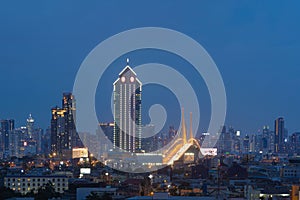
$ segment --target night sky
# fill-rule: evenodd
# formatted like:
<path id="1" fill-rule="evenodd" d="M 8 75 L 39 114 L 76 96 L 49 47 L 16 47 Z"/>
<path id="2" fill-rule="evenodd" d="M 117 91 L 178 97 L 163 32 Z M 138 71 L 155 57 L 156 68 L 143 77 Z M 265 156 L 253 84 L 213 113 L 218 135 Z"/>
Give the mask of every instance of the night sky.
<path id="1" fill-rule="evenodd" d="M 225 1 L 214 2 L 208 1 L 158 1 L 109 1 L 105 3 L 98 1 L 1 1 L 0 6 L 0 119 L 12 118 L 16 120 L 18 126 L 24 125 L 28 114 L 31 113 L 40 127 L 46 128 L 50 125 L 51 107 L 61 104 L 62 92 L 71 91 L 76 74 L 83 60 L 92 49 L 102 41 L 115 34 L 129 29 L 148 26 L 163 27 L 179 31 L 193 38 L 203 46 L 214 60 L 223 78 L 227 95 L 227 110 L 226 125 L 231 125 L 245 133 L 254 133 L 264 125 L 269 125 L 273 129 L 275 117 L 283 116 L 290 133 L 300 130 L 299 116 L 300 110 L 300 24 L 299 1 Z M 116 80 L 118 72 L 125 66 L 125 58 L 130 56 L 132 66 L 154 61 L 171 65 L 181 64 L 185 62 L 166 53 L 143 51 L 122 56 L 113 63 L 114 68 L 107 71 L 107 88 L 103 89 L 111 95 L 112 81 Z M 202 131 L 210 118 L 209 103 L 209 97 L 202 97 L 201 115 L 203 121 Z M 154 86 L 145 90 L 144 101 L 146 106 L 156 102 L 145 100 L 147 96 L 155 100 L 155 91 L 164 89 Z M 96 96 L 97 109 L 110 104 L 104 102 L 107 97 L 99 89 Z M 100 121 L 111 121 L 110 113 L 105 111 L 99 114 Z M 207 95 L 207 91 L 204 87 L 198 96 Z M 166 97 L 160 96 L 161 104 L 166 103 Z M 171 116 L 170 121 L 175 123 L 179 120 Z M 147 123 L 147 115 L 142 119 Z M 183 72 L 189 77 L 189 71 Z M 177 108 L 175 100 L 172 105 Z M 165 95 L 173 95 L 165 91 Z"/>

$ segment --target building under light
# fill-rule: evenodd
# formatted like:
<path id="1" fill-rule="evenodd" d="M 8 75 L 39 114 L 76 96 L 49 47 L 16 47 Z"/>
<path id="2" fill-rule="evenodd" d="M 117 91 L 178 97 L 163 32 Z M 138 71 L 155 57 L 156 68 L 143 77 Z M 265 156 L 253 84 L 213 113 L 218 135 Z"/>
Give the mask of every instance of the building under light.
<path id="1" fill-rule="evenodd" d="M 23 175 L 19 176 L 9 175 L 4 178 L 4 186 L 16 192 L 19 192 L 24 195 L 31 192 L 32 191 L 37 194 L 39 188 L 43 187 L 47 184 L 51 184 L 54 188 L 55 192 L 62 193 L 67 190 L 68 190 L 68 180 L 67 176 L 43 176 L 27 175 Z"/>
<path id="2" fill-rule="evenodd" d="M 276 119 L 275 122 L 274 132 L 275 136 L 274 139 L 275 137 L 274 148 L 274 153 L 283 153 L 284 135 L 284 118 L 280 117 Z"/>
<path id="3" fill-rule="evenodd" d="M 142 83 L 138 79 L 136 74 L 129 65 L 129 61 L 127 58 L 127 64 L 125 68 L 119 73 L 119 78 L 113 83 L 114 99 L 114 129 L 113 142 L 114 148 L 118 147 L 123 150 L 130 152 L 136 152 L 141 150 L 141 101 Z"/>
<path id="4" fill-rule="evenodd" d="M 83 146 L 76 130 L 75 124 L 76 114 L 75 99 L 72 93 L 64 93 L 62 101 L 62 108 L 57 107 L 57 106 L 51 109 L 52 113 L 51 124 L 51 152 L 53 156 L 70 159 L 72 155 L 72 148 L 79 147 Z"/>

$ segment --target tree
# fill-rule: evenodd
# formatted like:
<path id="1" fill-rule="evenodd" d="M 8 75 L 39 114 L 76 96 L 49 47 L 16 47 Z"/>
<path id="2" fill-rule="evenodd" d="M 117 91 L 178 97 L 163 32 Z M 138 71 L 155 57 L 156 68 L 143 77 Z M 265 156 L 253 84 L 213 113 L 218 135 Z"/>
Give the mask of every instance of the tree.
<path id="1" fill-rule="evenodd" d="M 94 192 L 91 192 L 86 198 L 86 200 L 101 200 L 102 199 L 101 196 Z"/>
<path id="2" fill-rule="evenodd" d="M 151 179 L 147 176 L 143 178 L 145 179 L 141 182 L 140 187 L 140 195 L 143 196 L 148 196 L 152 190 L 151 181 Z"/>
<path id="3" fill-rule="evenodd" d="M 5 187 L 0 187 L 0 195 L 1 193 L 0 198 L 0 200 L 4 199 L 13 198 L 11 197 L 16 197 L 20 196 L 20 193 L 17 193 L 12 190 L 12 189 Z"/>
<path id="4" fill-rule="evenodd" d="M 35 200 L 43 200 L 55 197 L 59 197 L 60 196 L 59 193 L 55 192 L 55 189 L 50 181 L 49 182 L 38 189 L 38 192 L 35 197 Z"/>
<path id="5" fill-rule="evenodd" d="M 104 193 L 102 196 L 102 200 L 112 200 L 113 199 L 108 193 Z"/>
<path id="6" fill-rule="evenodd" d="M 112 198 L 109 194 L 105 193 L 101 196 L 95 192 L 91 192 L 86 198 L 86 200 L 112 200 Z"/>

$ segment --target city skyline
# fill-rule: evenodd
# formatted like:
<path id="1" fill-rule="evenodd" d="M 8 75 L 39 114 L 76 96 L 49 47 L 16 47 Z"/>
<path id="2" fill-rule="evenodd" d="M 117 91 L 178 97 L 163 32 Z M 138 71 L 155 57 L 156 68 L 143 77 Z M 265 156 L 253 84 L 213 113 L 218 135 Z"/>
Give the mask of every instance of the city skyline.
<path id="1" fill-rule="evenodd" d="M 261 133 L 263 133 L 265 127 L 273 127 L 274 123 L 265 124 L 259 127 L 258 127 L 256 131 L 253 131 L 247 132 L 241 128 L 230 125 L 231 124 L 224 124 L 219 126 L 221 127 L 223 126 L 235 128 L 235 129 L 240 131 L 243 136 L 249 135 L 253 135 Z M 21 121 L 25 121 L 23 122 L 18 121 L 14 118 L 0 118 L 1 120 L 8 121 L 14 121 L 14 126 L 16 123 L 16 127 L 25 127 L 27 123 L 28 125 L 28 120 L 32 119 L 33 121 L 32 113 L 30 113 L 26 116 L 30 116 L 28 118 L 24 117 Z M 294 131 L 290 131 L 289 127 L 285 126 L 285 134 L 291 135 L 294 133 L 298 133 L 300 130 L 300 126 Z M 279 119 L 283 119 L 285 122 L 285 117 L 283 116 L 277 116 L 276 118 L 272 119 L 271 120 L 273 123 L 275 119 L 275 128 L 273 129 L 269 129 L 275 131 L 276 129 L 276 121 Z M 49 120 L 49 125 L 45 128 L 37 124 L 37 127 L 46 130 L 51 128 L 51 116 Z M 62 111 L 65 109 L 61 109 L 59 106 L 55 105 L 54 107 L 47 109 L 53 112 L 53 109 L 58 109 L 58 112 Z M 165 124 L 165 126 L 170 127 L 174 127 L 172 126 L 179 128 L 179 124 L 174 124 L 170 123 L 172 124 Z M 110 120 L 104 121 L 99 121 L 100 125 L 102 123 L 111 123 L 114 121 L 112 117 Z M 159 134 L 166 134 L 168 130 L 164 129 L 163 131 L 159 132 Z M 62 92 L 62 94 L 72 94 L 69 92 Z M 142 123 L 141 125 L 154 125 L 152 124 Z M 198 132 L 198 133 L 202 134 L 206 132 L 205 131 L 203 132 Z M 33 119 L 36 120 L 36 118 Z"/>
<path id="2" fill-rule="evenodd" d="M 221 1 L 217 2 L 193 0 L 111 1 L 0 1 L 0 10 L 0 187 L 1 199 L 76 199 L 80 200 L 101 199 L 197 199 L 202 200 L 225 199 L 300 199 L 300 96 L 299 92 L 300 80 L 300 25 L 300 1 Z"/>

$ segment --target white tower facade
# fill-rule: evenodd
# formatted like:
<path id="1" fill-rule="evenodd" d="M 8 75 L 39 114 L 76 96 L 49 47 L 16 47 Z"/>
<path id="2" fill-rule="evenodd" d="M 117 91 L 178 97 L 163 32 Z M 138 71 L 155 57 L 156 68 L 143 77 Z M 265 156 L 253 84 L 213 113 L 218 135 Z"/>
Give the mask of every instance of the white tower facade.
<path id="1" fill-rule="evenodd" d="M 129 61 L 127 58 L 127 64 L 125 68 L 119 73 L 119 78 L 113 83 L 114 97 L 114 131 L 113 140 L 114 148 L 118 147 L 123 150 L 130 152 L 138 152 L 141 148 L 141 100 L 142 84 L 137 77 L 136 73 L 132 69 L 129 65 Z"/>

